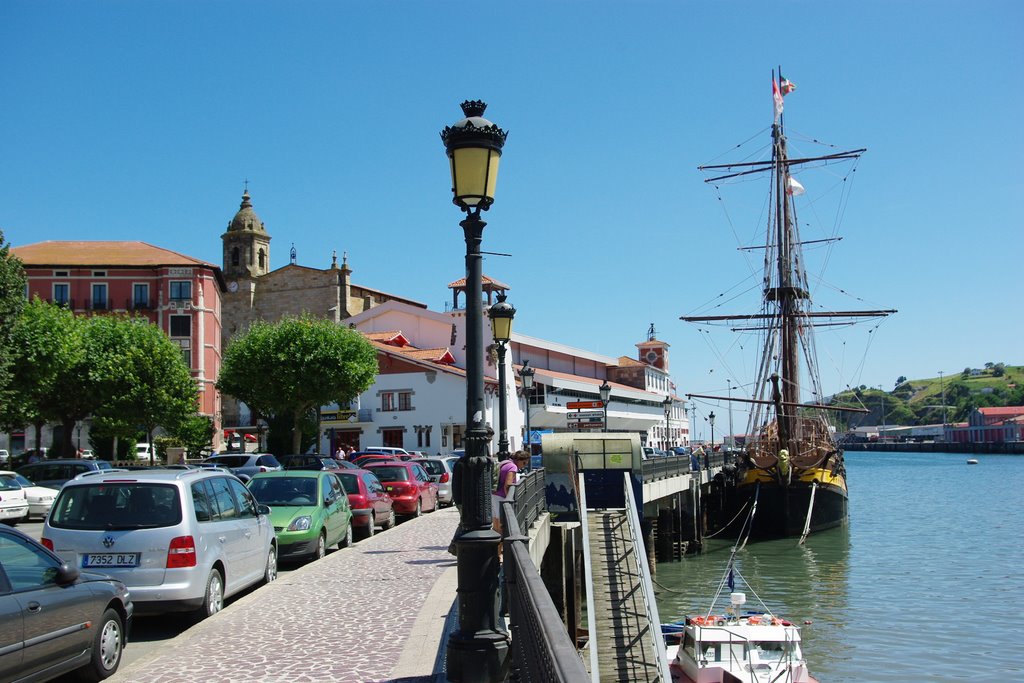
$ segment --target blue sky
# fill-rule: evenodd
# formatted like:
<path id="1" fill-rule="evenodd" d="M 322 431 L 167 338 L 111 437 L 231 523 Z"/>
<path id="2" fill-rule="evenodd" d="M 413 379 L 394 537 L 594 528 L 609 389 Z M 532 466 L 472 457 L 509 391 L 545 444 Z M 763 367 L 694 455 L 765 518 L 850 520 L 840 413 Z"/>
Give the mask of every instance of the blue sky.
<path id="1" fill-rule="evenodd" d="M 220 235 L 237 209 L 246 177 L 256 210 L 272 235 L 272 267 L 284 266 L 293 242 L 301 265 L 328 267 L 332 250 L 347 251 L 356 282 L 443 308 L 450 297 L 445 284 L 464 275 L 464 246 L 438 131 L 460 118 L 459 101 L 478 98 L 489 102 L 487 117 L 509 131 L 495 205 L 488 214 L 483 250 L 513 254 L 485 260 L 484 272 L 510 284 L 518 331 L 613 356 L 633 355 L 650 322 L 672 347 L 672 374 L 682 392 L 714 393 L 751 380 L 750 352 L 721 339 L 716 353 L 699 330 L 678 320 L 720 295 L 749 288 L 748 257 L 735 249 L 756 233 L 758 216 L 730 203 L 727 215 L 697 169 L 753 136 L 754 148 L 767 144 L 771 116 L 770 77 L 776 64 L 799 88 L 785 100 L 787 129 L 848 149 L 867 146 L 825 276 L 828 284 L 856 295 L 822 302 L 826 306 L 900 309 L 880 327 L 865 326 L 819 337 L 821 375 L 827 393 L 858 384 L 891 388 L 897 376 L 928 377 L 990 362 L 1023 363 L 1020 287 L 1024 97 L 1024 4 L 1017 2 L 569 2 L 64 2 L 5 0 L 0 9 L 0 227 L 14 246 L 50 239 L 138 239 L 220 264 Z M 756 303 L 755 291 L 721 310 L 748 313 Z"/>

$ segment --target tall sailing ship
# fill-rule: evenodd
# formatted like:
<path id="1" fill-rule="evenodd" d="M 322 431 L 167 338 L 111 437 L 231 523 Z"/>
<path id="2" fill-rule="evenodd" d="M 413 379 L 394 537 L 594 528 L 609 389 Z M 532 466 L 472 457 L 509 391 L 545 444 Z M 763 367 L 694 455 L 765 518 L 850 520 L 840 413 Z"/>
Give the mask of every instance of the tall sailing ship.
<path id="1" fill-rule="evenodd" d="M 766 222 L 765 243 L 754 248 L 764 252 L 761 306 L 757 314 L 684 316 L 680 319 L 697 324 L 729 326 L 734 332 L 754 333 L 760 341 L 757 374 L 748 397 L 689 394 L 691 398 L 749 403 L 749 416 L 744 443 L 727 489 L 726 506 L 719 521 L 726 535 L 739 534 L 742 527 L 748 529 L 751 539 L 799 536 L 848 523 L 848 491 L 843 453 L 829 419 L 832 410 L 868 411 L 826 405 L 817 368 L 814 336 L 816 327 L 849 325 L 859 320 L 886 316 L 895 310 L 825 312 L 813 307 L 803 252 L 804 245 L 837 241 L 836 237 L 801 242 L 796 199 L 805 191 L 792 174 L 810 167 L 847 163 L 853 166 L 866 149 L 830 153 L 822 156 L 789 156 L 783 117 L 783 97 L 796 87 L 780 75 L 772 75 L 775 116 L 771 129 L 771 157 L 764 160 L 702 166 L 698 169 L 713 175 L 704 181 L 718 186 L 730 180 L 749 180 L 762 175 L 770 184 L 770 218 Z M 740 524 L 748 517 L 750 507 L 755 509 L 749 525 Z"/>

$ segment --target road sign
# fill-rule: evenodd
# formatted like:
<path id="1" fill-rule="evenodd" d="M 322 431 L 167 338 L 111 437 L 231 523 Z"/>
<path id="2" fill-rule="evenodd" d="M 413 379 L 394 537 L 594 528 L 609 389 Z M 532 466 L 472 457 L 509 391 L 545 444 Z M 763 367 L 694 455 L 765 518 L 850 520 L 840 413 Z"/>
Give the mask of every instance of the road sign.
<path id="1" fill-rule="evenodd" d="M 600 401 L 577 401 L 573 402 L 568 402 L 566 405 L 567 409 L 600 409 L 604 407 L 604 404 Z"/>
<path id="2" fill-rule="evenodd" d="M 579 411 L 572 413 L 567 413 L 568 418 L 581 419 L 603 419 L 604 415 L 603 411 Z"/>
<path id="3" fill-rule="evenodd" d="M 598 421 L 596 422 L 573 422 L 570 426 L 576 429 L 603 429 L 603 422 Z"/>

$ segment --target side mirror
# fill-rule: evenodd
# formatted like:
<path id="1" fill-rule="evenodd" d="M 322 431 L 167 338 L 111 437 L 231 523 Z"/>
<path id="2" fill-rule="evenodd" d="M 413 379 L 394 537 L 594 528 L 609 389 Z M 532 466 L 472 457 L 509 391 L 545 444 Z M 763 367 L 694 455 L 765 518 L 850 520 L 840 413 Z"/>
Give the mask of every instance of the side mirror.
<path id="1" fill-rule="evenodd" d="M 257 513 L 260 515 L 271 515 L 271 508 L 265 504 L 257 504 Z"/>
<path id="2" fill-rule="evenodd" d="M 76 567 L 63 563 L 57 570 L 55 581 L 58 585 L 67 585 L 72 583 L 80 577 L 80 571 Z"/>

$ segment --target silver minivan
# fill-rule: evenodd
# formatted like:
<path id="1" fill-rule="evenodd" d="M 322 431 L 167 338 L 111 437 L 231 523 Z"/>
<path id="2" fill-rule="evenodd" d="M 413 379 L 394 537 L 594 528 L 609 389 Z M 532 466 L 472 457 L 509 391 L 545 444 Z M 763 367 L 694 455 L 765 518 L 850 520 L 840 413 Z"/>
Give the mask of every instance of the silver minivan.
<path id="1" fill-rule="evenodd" d="M 267 506 L 259 504 L 238 478 L 223 470 L 195 469 L 187 470 L 120 471 L 80 476 L 66 483 L 54 503 L 42 533 L 42 542 L 71 566 L 104 573 L 128 585 L 137 614 L 195 610 L 201 618 L 221 610 L 224 599 L 256 583 L 273 581 L 277 574 L 277 545 Z"/>

